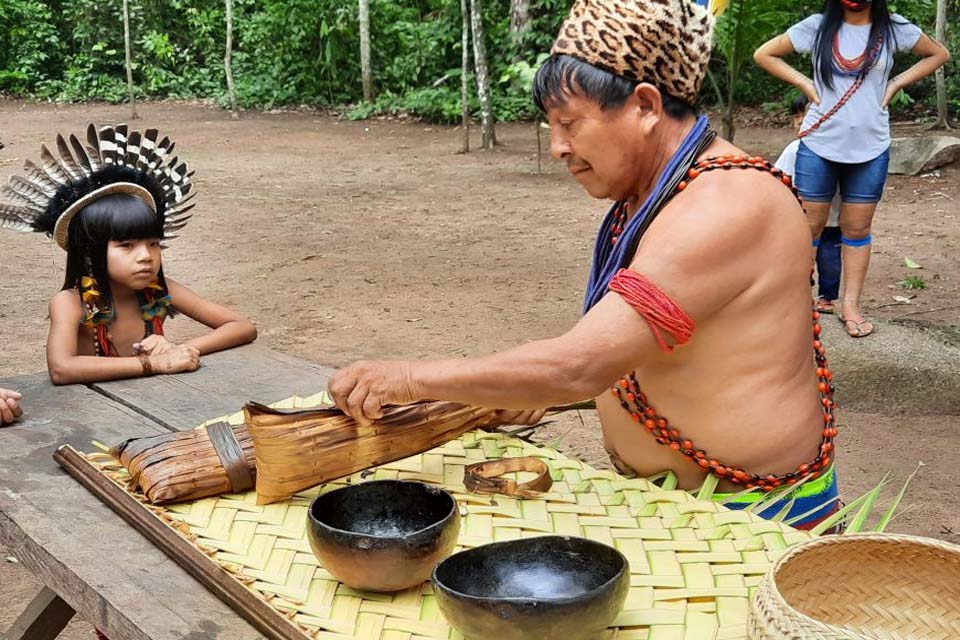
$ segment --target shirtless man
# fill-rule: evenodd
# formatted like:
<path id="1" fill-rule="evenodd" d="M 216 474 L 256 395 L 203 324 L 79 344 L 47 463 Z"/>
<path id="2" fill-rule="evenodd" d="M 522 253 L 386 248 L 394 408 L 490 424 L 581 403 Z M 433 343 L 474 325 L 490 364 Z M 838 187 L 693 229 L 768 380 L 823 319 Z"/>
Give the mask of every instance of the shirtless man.
<path id="1" fill-rule="evenodd" d="M 736 161 L 749 169 L 688 171 L 693 161 L 745 152 L 711 135 L 692 109 L 708 63 L 712 18 L 688 0 L 671 2 L 577 0 L 549 59 L 538 73 L 533 93 L 551 124 L 551 152 L 592 197 L 615 201 L 600 232 L 585 314 L 566 334 L 481 358 L 434 361 L 363 361 L 333 375 L 328 387 L 340 408 L 364 423 L 379 418 L 383 404 L 433 399 L 524 411 L 596 396 L 606 446 L 621 469 L 646 476 L 673 469 L 684 489 L 701 485 L 709 468 L 720 477 L 719 491 L 741 491 L 745 485 L 768 489 L 806 479 L 798 493 L 824 507 L 800 523 L 809 527 L 835 511 L 836 486 L 832 465 L 832 386 L 824 362 L 815 363 L 810 284 L 809 232 L 801 206 L 781 175 L 754 169 L 759 159 Z M 685 178 L 678 190 L 657 182 L 672 175 Z M 791 516 L 809 512 L 811 503 L 800 499 Z M 674 194 L 659 210 L 654 200 Z M 645 47 L 609 45 L 642 41 Z M 679 158 L 690 150 L 690 162 L 684 165 Z"/>

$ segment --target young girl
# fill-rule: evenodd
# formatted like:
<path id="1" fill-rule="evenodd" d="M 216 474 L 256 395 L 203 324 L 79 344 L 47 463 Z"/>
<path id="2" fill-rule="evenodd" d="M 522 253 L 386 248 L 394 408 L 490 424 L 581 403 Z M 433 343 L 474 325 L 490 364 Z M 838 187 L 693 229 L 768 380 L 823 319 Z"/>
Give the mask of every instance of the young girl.
<path id="1" fill-rule="evenodd" d="M 799 88 L 812 102 L 802 128 L 796 162 L 796 185 L 804 199 L 815 246 L 827 220 L 831 202 L 838 187 L 842 197 L 840 222 L 843 263 L 843 301 L 839 318 L 850 337 L 863 337 L 873 332 L 873 326 L 861 313 L 860 298 L 870 259 L 872 220 L 885 185 L 890 147 L 888 104 L 899 91 L 934 72 L 951 58 L 946 49 L 901 16 L 890 13 L 886 0 L 826 0 L 822 13 L 808 17 L 756 50 L 755 58 L 759 65 L 771 74 Z M 813 59 L 813 80 L 791 67 L 783 58 L 793 52 L 810 53 Z M 897 77 L 890 79 L 894 54 L 909 51 L 922 59 Z"/>
<path id="2" fill-rule="evenodd" d="M 50 376 L 55 384 L 87 383 L 146 375 L 193 371 L 199 367 L 201 355 L 247 343 L 256 339 L 255 325 L 239 314 L 206 300 L 178 282 L 165 277 L 162 266 L 163 240 L 186 224 L 191 207 L 191 171 L 170 154 L 174 145 L 166 138 L 157 143 L 157 130 L 128 133 L 124 125 L 97 131 L 91 124 L 87 132 L 87 147 L 70 135 L 69 143 L 57 136 L 59 159 L 42 146 L 40 166 L 28 161 L 25 165 L 25 177 L 14 176 L 3 191 L 10 203 L 0 205 L 0 226 L 43 232 L 53 237 L 68 254 L 64 287 L 51 301 L 47 357 Z M 183 344 L 173 344 L 164 335 L 164 322 L 176 311 L 208 326 L 213 331 Z"/>

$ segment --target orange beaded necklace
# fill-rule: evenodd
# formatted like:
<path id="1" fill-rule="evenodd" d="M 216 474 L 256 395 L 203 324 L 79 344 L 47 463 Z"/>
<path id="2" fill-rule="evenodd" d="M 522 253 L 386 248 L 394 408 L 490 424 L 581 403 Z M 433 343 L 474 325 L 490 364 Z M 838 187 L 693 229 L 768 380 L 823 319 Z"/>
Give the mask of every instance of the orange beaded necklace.
<path id="1" fill-rule="evenodd" d="M 771 475 L 762 476 L 719 462 L 686 438 L 650 405 L 633 373 L 619 380 L 612 393 L 632 418 L 654 436 L 657 442 L 681 453 L 702 469 L 749 489 L 757 487 L 768 492 L 784 485 L 791 485 L 807 477 L 816 478 L 830 466 L 833 442 L 838 432 L 833 412 L 835 408 L 833 374 L 827 367 L 827 360 L 821 338 L 820 314 L 815 309 L 812 313 L 813 327 L 813 344 L 824 423 L 818 456 L 810 463 L 800 465 L 796 471 L 779 476 Z M 789 176 L 762 157 L 729 154 L 722 156 L 713 156 L 694 164 L 688 171 L 687 180 L 679 182 L 673 195 L 687 188 L 690 181 L 706 172 L 721 169 L 753 169 L 770 173 L 791 189 L 800 202 L 800 197 Z M 624 212 L 624 220 L 619 226 L 623 228 L 626 216 Z"/>

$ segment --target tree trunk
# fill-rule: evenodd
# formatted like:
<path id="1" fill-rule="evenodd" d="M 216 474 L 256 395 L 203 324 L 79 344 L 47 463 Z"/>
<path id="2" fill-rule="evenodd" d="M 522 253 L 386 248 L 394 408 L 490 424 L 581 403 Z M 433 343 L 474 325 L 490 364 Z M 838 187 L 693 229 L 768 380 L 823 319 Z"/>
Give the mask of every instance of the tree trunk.
<path id="1" fill-rule="evenodd" d="M 529 29 L 530 23 L 530 0 L 511 0 L 510 11 L 510 26 L 509 31 L 512 43 L 517 50 L 515 61 L 519 61 L 522 57 L 520 46 L 523 36 Z"/>
<path id="2" fill-rule="evenodd" d="M 469 0 L 460 0 L 462 16 L 462 36 L 461 40 L 462 52 L 461 96 L 462 104 L 462 118 L 463 136 L 460 153 L 469 153 L 470 106 L 469 101 L 469 63 L 470 27 Z"/>
<path id="3" fill-rule="evenodd" d="M 481 109 L 482 143 L 482 149 L 489 149 L 496 145 L 494 118 L 491 101 L 491 93 L 484 38 L 482 15 L 482 0 L 472 0 L 471 14 L 474 60 L 476 75 L 476 80 Z"/>
<path id="4" fill-rule="evenodd" d="M 537 148 L 537 171 L 538 175 L 542 174 L 542 151 L 541 128 L 541 115 L 538 113 L 535 117 L 534 124 L 536 128 Z"/>
<path id="5" fill-rule="evenodd" d="M 738 0 L 732 12 L 736 14 L 735 21 L 733 46 L 728 61 L 728 93 L 725 106 L 725 112 L 723 117 L 722 138 L 733 143 L 736 131 L 735 115 L 736 105 L 736 86 L 742 64 L 744 10 L 746 0 Z"/>
<path id="6" fill-rule="evenodd" d="M 136 120 L 139 118 L 136 108 L 132 70 L 132 53 L 130 33 L 129 7 L 128 0 L 123 0 L 123 17 L 125 50 L 125 61 L 129 98 L 131 109 L 131 119 Z"/>
<path id="7" fill-rule="evenodd" d="M 235 119 L 239 118 L 232 67 L 233 27 L 233 0 L 225 0 L 226 18 L 226 39 L 224 63 L 228 92 L 231 108 L 231 117 Z"/>
<path id="8" fill-rule="evenodd" d="M 948 130 L 960 126 L 950 120 L 948 106 L 944 67 L 942 67 L 936 71 L 937 108 L 938 120 L 928 128 L 928 130 L 939 129 Z M 946 43 L 947 0 L 937 0 L 936 26 L 935 37 L 941 43 Z"/>
<path id="9" fill-rule="evenodd" d="M 371 67 L 370 40 L 369 0 L 359 0 L 360 42 L 361 68 L 362 76 L 363 96 L 364 102 L 370 102 L 373 98 L 373 83 Z"/>

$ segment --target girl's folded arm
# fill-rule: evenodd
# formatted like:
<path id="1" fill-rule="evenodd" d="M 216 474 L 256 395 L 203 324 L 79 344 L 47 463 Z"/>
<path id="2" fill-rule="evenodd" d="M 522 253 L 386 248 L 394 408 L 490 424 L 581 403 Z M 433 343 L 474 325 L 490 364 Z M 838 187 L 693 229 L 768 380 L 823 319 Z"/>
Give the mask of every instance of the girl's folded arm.
<path id="1" fill-rule="evenodd" d="M 184 343 L 198 348 L 202 355 L 246 344 L 255 341 L 258 332 L 252 321 L 228 308 L 205 299 L 189 288 L 167 277 L 166 282 L 175 310 L 214 330 Z"/>
<path id="2" fill-rule="evenodd" d="M 83 313 L 76 291 L 66 290 L 55 295 L 49 304 L 50 326 L 46 349 L 48 371 L 52 382 L 57 385 L 98 382 L 125 378 L 140 377 L 143 373 L 143 365 L 137 357 L 104 358 L 78 355 L 78 329 L 83 319 Z"/>

